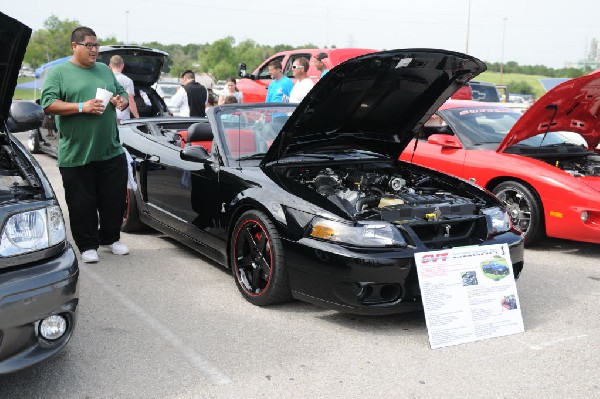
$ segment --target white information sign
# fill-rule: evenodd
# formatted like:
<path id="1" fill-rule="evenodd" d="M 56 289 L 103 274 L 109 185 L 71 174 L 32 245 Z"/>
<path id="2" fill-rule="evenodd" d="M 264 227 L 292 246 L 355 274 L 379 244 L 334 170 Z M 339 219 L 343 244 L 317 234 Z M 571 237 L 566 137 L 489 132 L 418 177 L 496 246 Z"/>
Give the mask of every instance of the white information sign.
<path id="1" fill-rule="evenodd" d="M 523 332 L 524 328 L 516 286 L 508 247 L 505 243 L 496 245 L 460 247 L 434 252 L 415 253 L 415 257 L 430 343 L 432 349 Z"/>

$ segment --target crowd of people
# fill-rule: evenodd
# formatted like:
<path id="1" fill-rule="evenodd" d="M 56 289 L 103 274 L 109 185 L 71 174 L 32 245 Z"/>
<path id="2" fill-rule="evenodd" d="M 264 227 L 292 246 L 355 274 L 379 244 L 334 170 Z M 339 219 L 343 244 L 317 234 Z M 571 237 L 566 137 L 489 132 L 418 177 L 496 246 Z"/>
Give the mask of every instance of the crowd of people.
<path id="1" fill-rule="evenodd" d="M 312 88 L 314 85 L 313 79 L 309 77 L 308 72 L 310 66 L 308 58 L 301 57 L 294 60 L 292 66 L 292 73 L 297 82 L 295 84 L 283 71 L 281 62 L 277 60 L 271 61 L 268 65 L 269 74 L 272 80 L 268 87 L 268 90 L 265 102 L 285 102 L 300 103 Z M 317 70 L 321 72 L 320 79 L 328 72 L 328 70 L 322 60 L 328 57 L 326 53 L 320 52 L 314 58 L 314 64 Z"/>
<path id="2" fill-rule="evenodd" d="M 180 109 L 180 116 L 205 116 L 205 109 L 215 105 L 221 105 L 234 102 L 243 104 L 243 94 L 237 86 L 237 80 L 233 77 L 228 77 L 224 89 L 213 96 L 213 92 L 194 80 L 194 72 L 187 70 L 181 76 L 182 85 L 172 100 L 172 104 Z M 268 87 L 265 102 L 285 102 L 300 103 L 315 84 L 308 74 L 310 62 L 306 57 L 301 57 L 294 60 L 291 68 L 294 81 L 284 74 L 281 62 L 276 60 L 269 63 L 268 68 L 269 74 L 272 80 Z M 320 73 L 320 79 L 329 71 L 323 60 L 328 57 L 327 53 L 321 52 L 314 56 L 313 64 Z"/>

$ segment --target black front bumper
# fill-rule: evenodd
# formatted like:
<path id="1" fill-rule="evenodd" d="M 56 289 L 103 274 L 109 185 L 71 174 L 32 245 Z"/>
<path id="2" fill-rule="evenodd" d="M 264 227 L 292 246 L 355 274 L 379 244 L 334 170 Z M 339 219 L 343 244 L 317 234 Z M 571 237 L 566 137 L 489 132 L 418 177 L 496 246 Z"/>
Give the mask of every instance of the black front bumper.
<path id="1" fill-rule="evenodd" d="M 75 327 L 77 317 L 79 269 L 75 253 L 70 245 L 66 245 L 64 250 L 54 257 L 33 263 L 1 271 L 0 276 L 0 374 L 13 372 L 41 362 L 62 350 L 69 340 Z M 59 339 L 52 341 L 46 340 L 39 335 L 38 325 L 41 320 L 49 316 L 61 314 L 67 321 L 67 332 Z"/>
<path id="2" fill-rule="evenodd" d="M 414 257 L 415 253 L 427 251 L 422 248 L 412 248 L 389 250 L 356 251 L 342 246 L 305 238 L 297 242 L 284 241 L 286 263 L 292 294 L 296 298 L 325 308 L 348 313 L 371 315 L 382 315 L 408 312 L 423 309 Z M 522 237 L 509 232 L 486 241 L 484 245 L 508 244 L 515 278 L 518 278 L 523 266 L 524 247 Z"/>

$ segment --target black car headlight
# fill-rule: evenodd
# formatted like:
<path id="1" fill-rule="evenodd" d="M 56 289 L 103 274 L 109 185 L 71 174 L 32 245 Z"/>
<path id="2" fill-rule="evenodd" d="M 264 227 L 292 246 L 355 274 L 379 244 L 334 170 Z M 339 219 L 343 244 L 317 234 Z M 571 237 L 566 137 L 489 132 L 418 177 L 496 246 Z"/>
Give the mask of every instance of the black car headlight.
<path id="1" fill-rule="evenodd" d="M 3 227 L 0 236 L 0 256 L 3 257 L 18 255 L 39 250 L 53 246 L 60 243 L 66 239 L 66 231 L 63 216 L 59 206 L 54 205 L 40 209 L 22 212 L 11 216 Z"/>
<path id="2" fill-rule="evenodd" d="M 488 222 L 488 231 L 493 234 L 503 233 L 509 230 L 511 226 L 511 220 L 507 212 L 501 208 L 495 207 L 493 208 L 488 208 L 481 211 L 487 216 Z"/>
<path id="3" fill-rule="evenodd" d="M 384 221 L 360 221 L 353 224 L 345 223 L 326 219 L 319 217 L 315 217 L 309 227 L 309 235 L 314 238 L 356 246 L 371 247 L 407 246 L 407 244 L 400 232 L 394 225 Z"/>

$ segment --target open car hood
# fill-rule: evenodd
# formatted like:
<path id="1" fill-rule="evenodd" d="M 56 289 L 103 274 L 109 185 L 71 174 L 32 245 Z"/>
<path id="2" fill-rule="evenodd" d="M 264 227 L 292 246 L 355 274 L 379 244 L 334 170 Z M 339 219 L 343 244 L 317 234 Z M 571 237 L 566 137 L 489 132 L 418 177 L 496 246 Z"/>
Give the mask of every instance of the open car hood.
<path id="1" fill-rule="evenodd" d="M 134 83 L 145 86 L 149 86 L 155 83 L 159 80 L 165 59 L 168 57 L 168 53 L 160 50 L 140 46 L 122 45 L 113 45 L 109 46 L 101 46 L 98 55 L 97 60 L 108 65 L 111 57 L 114 55 L 119 55 L 123 58 L 125 66 L 122 73 L 132 79 Z"/>
<path id="2" fill-rule="evenodd" d="M 371 53 L 348 60 L 335 67 L 318 82 L 294 111 L 269 149 L 262 162 L 263 165 L 280 159 L 284 156 L 306 151 L 359 149 L 373 151 L 396 159 L 430 115 L 451 95 L 468 81 L 487 68 L 483 62 L 471 56 L 451 51 L 430 49 L 406 49 Z"/>
<path id="3" fill-rule="evenodd" d="M 3 131 L 5 123 L 8 118 L 15 86 L 16 86 L 19 72 L 32 30 L 28 27 L 20 22 L 0 12 L 0 131 Z"/>
<path id="4" fill-rule="evenodd" d="M 532 105 L 518 120 L 500 144 L 497 151 L 501 152 L 513 145 L 531 137 L 547 132 L 565 131 L 578 133 L 586 140 L 589 149 L 593 150 L 600 142 L 600 71 L 577 78 L 572 79 L 558 85 L 549 91 Z"/>

